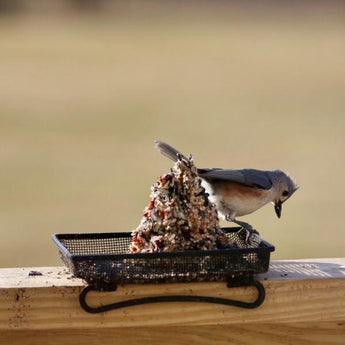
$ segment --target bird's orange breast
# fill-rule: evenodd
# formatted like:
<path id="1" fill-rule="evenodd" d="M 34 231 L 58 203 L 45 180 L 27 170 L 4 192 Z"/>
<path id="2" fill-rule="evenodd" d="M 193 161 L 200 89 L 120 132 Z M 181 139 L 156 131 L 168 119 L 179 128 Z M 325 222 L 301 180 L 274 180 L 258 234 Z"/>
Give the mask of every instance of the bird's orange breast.
<path id="1" fill-rule="evenodd" d="M 272 191 L 258 188 L 245 186 L 239 183 L 226 181 L 217 181 L 216 183 L 212 183 L 212 188 L 213 192 L 211 198 L 217 205 L 219 211 L 225 215 L 231 213 L 238 216 L 249 214 L 260 208 L 272 200 Z"/>

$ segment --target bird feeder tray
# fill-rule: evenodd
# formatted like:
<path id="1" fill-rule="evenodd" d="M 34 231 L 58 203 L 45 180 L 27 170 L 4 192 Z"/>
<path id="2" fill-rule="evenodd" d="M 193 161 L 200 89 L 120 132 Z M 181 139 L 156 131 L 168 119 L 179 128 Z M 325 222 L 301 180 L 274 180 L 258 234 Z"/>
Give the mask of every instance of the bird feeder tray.
<path id="1" fill-rule="evenodd" d="M 193 250 L 177 252 L 128 253 L 129 247 L 132 237 L 131 232 L 118 232 L 114 233 L 93 233 L 57 234 L 53 236 L 53 240 L 57 244 L 61 258 L 65 264 L 76 277 L 84 279 L 88 284 L 80 294 L 80 305 L 91 314 L 133 305 L 156 302 L 181 301 L 194 301 L 218 303 L 248 308 L 254 308 L 260 305 L 265 297 L 265 290 L 261 283 L 255 280 L 254 274 L 267 272 L 269 267 L 270 253 L 274 250 L 274 246 L 263 240 L 258 248 L 232 248 L 212 250 Z M 228 287 L 253 286 L 258 290 L 258 298 L 253 302 L 245 302 L 213 297 L 195 296 L 165 296 L 149 297 L 125 301 L 98 307 L 90 307 L 86 302 L 86 295 L 90 290 L 107 291 L 115 291 L 118 285 L 150 283 L 195 282 L 213 282 L 226 281 Z M 244 236 L 240 228 L 222 228 L 229 237 Z"/>

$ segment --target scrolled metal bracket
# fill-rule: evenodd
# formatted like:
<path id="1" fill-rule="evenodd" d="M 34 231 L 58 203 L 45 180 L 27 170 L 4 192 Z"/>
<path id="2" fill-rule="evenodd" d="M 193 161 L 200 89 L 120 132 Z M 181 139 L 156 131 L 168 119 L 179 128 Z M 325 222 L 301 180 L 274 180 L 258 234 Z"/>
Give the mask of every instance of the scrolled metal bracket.
<path id="1" fill-rule="evenodd" d="M 127 307 L 151 303 L 172 302 L 199 302 L 221 304 L 225 305 L 251 309 L 259 307 L 263 302 L 265 298 L 265 288 L 258 280 L 252 280 L 252 281 L 241 284 L 229 282 L 226 287 L 252 286 L 256 288 L 258 295 L 256 299 L 252 302 L 247 302 L 236 300 L 215 297 L 205 296 L 172 295 L 164 296 L 155 296 L 132 299 L 101 306 L 93 307 L 87 304 L 86 299 L 87 294 L 91 291 L 100 291 L 91 286 L 87 286 L 80 291 L 79 300 L 81 306 L 86 312 L 95 314 L 117 309 Z M 113 285 L 112 291 L 116 290 L 117 286 Z M 108 287 L 107 291 L 111 291 Z"/>

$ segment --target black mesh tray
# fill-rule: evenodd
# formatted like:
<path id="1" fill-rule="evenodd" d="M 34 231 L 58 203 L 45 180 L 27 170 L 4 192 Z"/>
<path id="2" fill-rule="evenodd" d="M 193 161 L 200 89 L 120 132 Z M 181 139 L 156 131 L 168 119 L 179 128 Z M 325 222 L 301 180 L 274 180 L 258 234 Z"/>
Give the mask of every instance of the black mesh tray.
<path id="1" fill-rule="evenodd" d="M 130 232 L 121 232 L 119 233 L 93 233 L 71 234 L 54 234 L 53 239 L 59 248 L 61 258 L 76 277 L 84 279 L 93 289 L 104 290 L 111 290 L 113 286 L 125 284 L 140 283 L 211 281 L 228 281 L 240 277 L 253 276 L 254 274 L 267 272 L 269 266 L 270 252 L 274 251 L 274 246 L 263 240 L 259 248 L 237 248 L 213 250 L 199 250 L 179 252 L 165 252 L 132 254 L 128 253 L 130 243 L 132 238 Z M 224 228 L 228 236 L 240 236 L 239 228 Z"/>

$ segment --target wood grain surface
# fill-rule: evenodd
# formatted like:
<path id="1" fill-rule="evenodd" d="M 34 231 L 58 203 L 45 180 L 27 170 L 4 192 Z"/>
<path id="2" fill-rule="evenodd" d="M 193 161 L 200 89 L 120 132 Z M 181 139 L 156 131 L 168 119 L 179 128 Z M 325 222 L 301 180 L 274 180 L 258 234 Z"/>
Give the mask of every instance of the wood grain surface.
<path id="1" fill-rule="evenodd" d="M 10 339 L 16 339 L 18 344 L 37 344 L 45 341 L 45 344 L 75 344 L 81 341 L 91 344 L 106 344 L 115 339 L 117 344 L 134 344 L 139 340 L 150 341 L 150 344 L 188 344 L 192 343 L 205 344 L 214 344 L 345 344 L 345 259 L 317 259 L 305 260 L 272 261 L 269 273 L 259 276 L 266 290 L 266 298 L 262 306 L 255 309 L 244 309 L 230 306 L 191 302 L 179 302 L 159 303 L 134 306 L 98 314 L 89 314 L 80 308 L 78 298 L 79 292 L 84 286 L 83 281 L 72 277 L 64 267 L 0 269 L 0 344 L 7 344 Z M 256 298 L 257 291 L 251 287 L 227 288 L 225 283 L 177 283 L 169 284 L 128 285 L 119 288 L 114 292 L 91 292 L 87 298 L 88 304 L 96 306 L 139 297 L 173 295 L 190 295 L 211 296 L 250 301 Z M 29 275 L 33 271 L 42 275 Z"/>

